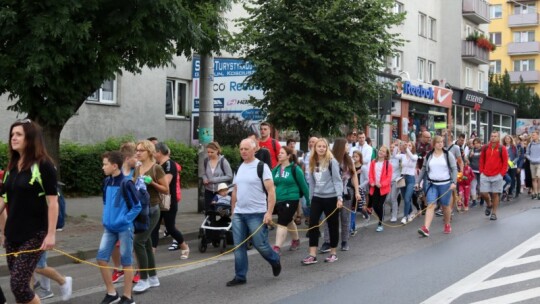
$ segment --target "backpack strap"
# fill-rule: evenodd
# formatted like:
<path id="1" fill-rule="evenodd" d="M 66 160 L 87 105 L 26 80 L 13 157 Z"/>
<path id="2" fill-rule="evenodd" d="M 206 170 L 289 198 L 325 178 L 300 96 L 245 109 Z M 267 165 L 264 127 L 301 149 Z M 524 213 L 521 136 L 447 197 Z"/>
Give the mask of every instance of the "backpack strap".
<path id="1" fill-rule="evenodd" d="M 273 138 L 271 138 L 271 141 L 273 149 L 275 153 L 275 154 L 276 159 L 279 152 L 277 150 L 276 140 Z"/>
<path id="2" fill-rule="evenodd" d="M 5 185 L 7 178 L 9 174 L 9 170 L 5 170 L 4 172 L 3 183 Z M 3 194 L 2 197 L 4 201 L 4 203 L 7 203 L 8 201 L 7 196 L 7 192 Z"/>
<path id="3" fill-rule="evenodd" d="M 261 161 L 259 161 L 257 165 L 257 174 L 261 182 L 262 187 L 265 194 L 268 198 L 268 193 L 265 187 L 263 177 L 264 165 L 265 163 Z"/>
<path id="4" fill-rule="evenodd" d="M 296 171 L 297 165 L 295 164 L 293 164 L 291 172 L 294 180 L 295 180 L 295 182 L 297 186 L 301 193 L 301 187 L 297 179 Z"/>

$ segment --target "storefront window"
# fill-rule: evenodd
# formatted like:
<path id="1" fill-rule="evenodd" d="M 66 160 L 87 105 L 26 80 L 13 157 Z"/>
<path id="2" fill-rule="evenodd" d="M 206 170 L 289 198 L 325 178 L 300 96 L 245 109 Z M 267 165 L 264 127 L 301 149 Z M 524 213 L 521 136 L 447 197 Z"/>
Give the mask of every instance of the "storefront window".
<path id="1" fill-rule="evenodd" d="M 485 111 L 480 111 L 478 115 L 479 115 L 480 120 L 480 124 L 479 135 L 480 139 L 482 139 L 483 143 L 486 143 L 488 139 L 488 121 L 489 123 L 488 117 L 488 113 Z"/>
<path id="2" fill-rule="evenodd" d="M 413 122 L 411 123 L 416 126 L 417 133 L 419 132 L 422 126 L 424 126 L 433 134 L 440 134 L 440 130 L 436 130 L 434 124 L 434 115 L 447 115 L 448 109 L 441 107 L 430 106 L 425 104 L 417 103 L 411 103 L 409 110 L 409 120 Z M 418 139 L 418 133 L 417 136 Z"/>
<path id="3" fill-rule="evenodd" d="M 493 114 L 493 130 L 497 130 L 501 133 L 500 135 L 501 139 L 506 135 L 511 134 L 512 130 L 512 119 L 510 116 L 498 114 Z"/>
<path id="4" fill-rule="evenodd" d="M 471 113 L 470 109 L 465 107 L 459 106 L 454 106 L 454 129 L 453 127 L 454 138 L 461 134 L 465 134 L 468 139 L 471 135 L 471 130 L 474 130 L 473 125 L 472 127 L 471 122 L 470 113 Z"/>

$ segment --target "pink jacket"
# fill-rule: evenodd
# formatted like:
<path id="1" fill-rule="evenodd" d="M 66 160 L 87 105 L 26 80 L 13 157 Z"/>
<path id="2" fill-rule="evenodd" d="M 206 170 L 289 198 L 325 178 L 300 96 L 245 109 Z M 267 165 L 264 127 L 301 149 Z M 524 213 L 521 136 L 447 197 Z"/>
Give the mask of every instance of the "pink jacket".
<path id="1" fill-rule="evenodd" d="M 381 187 L 380 188 L 380 194 L 385 195 L 389 193 L 391 188 L 392 166 L 387 159 L 384 161 L 382 170 L 380 182 Z M 373 195 L 375 187 L 370 184 L 376 184 L 375 179 L 375 165 L 378 160 L 373 160 L 370 164 L 369 177 L 370 191 L 370 195 Z"/>

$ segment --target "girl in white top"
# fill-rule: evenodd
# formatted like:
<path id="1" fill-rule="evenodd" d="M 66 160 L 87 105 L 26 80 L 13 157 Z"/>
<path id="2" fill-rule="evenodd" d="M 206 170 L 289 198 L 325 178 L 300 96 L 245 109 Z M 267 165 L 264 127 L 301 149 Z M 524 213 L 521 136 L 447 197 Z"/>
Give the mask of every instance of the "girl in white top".
<path id="1" fill-rule="evenodd" d="M 450 153 L 443 149 L 444 145 L 443 140 L 441 136 L 435 136 L 433 140 L 433 152 L 427 156 L 418 178 L 418 182 L 422 180 L 425 174 L 427 174 L 426 198 L 428 206 L 425 218 L 425 224 L 417 232 L 424 237 L 429 237 L 429 230 L 433 217 L 437 201 L 439 201 L 443 207 L 444 219 L 444 233 L 447 234 L 451 233 L 450 221 L 451 213 L 451 205 L 452 191 L 456 189 L 457 179 L 457 166 L 455 157 Z"/>
<path id="2" fill-rule="evenodd" d="M 415 181 L 416 173 L 416 168 L 418 157 L 416 154 L 415 145 L 410 142 L 403 142 L 400 146 L 399 152 L 394 157 L 400 160 L 401 164 L 401 174 L 405 181 L 405 187 L 402 187 L 401 190 L 402 197 L 404 201 L 404 214 L 403 218 L 401 222 L 404 224 L 411 221 L 415 217 L 412 213 L 412 197 L 414 190 Z"/>
<path id="3" fill-rule="evenodd" d="M 400 140 L 396 138 L 390 146 L 391 155 L 390 162 L 392 166 L 393 172 L 392 170 L 391 189 L 390 193 L 386 198 L 392 206 L 391 210 L 391 222 L 396 222 L 398 213 L 398 198 L 400 190 L 397 186 L 397 181 L 401 176 L 401 159 L 394 157 L 399 154 Z"/>

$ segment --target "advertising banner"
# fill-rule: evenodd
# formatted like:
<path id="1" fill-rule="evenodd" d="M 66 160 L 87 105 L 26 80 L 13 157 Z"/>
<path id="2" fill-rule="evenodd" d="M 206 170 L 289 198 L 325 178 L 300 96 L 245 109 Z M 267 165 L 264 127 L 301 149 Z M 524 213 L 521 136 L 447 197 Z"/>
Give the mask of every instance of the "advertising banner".
<path id="1" fill-rule="evenodd" d="M 516 134 L 519 135 L 526 134 L 530 135 L 533 131 L 540 131 L 540 119 L 525 119 L 517 118 L 516 121 Z"/>

